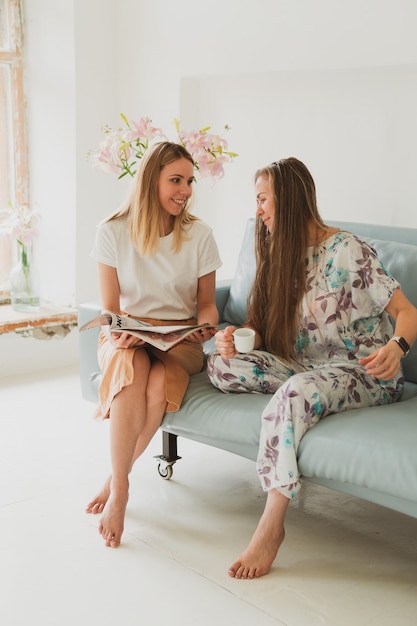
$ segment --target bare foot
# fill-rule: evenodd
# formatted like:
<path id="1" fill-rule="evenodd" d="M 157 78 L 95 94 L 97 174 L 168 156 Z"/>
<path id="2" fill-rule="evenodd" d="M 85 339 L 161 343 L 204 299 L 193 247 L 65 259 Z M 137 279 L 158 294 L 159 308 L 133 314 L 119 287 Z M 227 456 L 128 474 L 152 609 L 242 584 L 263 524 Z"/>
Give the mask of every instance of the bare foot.
<path id="1" fill-rule="evenodd" d="M 234 564 L 229 568 L 228 572 L 229 576 L 240 579 L 252 579 L 255 577 L 259 577 L 268 573 L 283 541 L 285 537 L 284 522 L 289 502 L 288 498 L 276 489 L 268 491 L 266 506 L 257 527 L 247 548 Z"/>
<path id="2" fill-rule="evenodd" d="M 128 485 L 125 489 L 120 489 L 112 494 L 107 503 L 106 509 L 100 521 L 99 531 L 103 538 L 107 547 L 119 547 L 124 527 L 124 520 L 126 508 L 128 500 Z"/>
<path id="3" fill-rule="evenodd" d="M 86 509 L 86 513 L 98 514 L 102 513 L 110 495 L 111 476 L 109 476 L 104 485 L 103 488 L 91 502 L 87 505 Z"/>
<path id="4" fill-rule="evenodd" d="M 276 519 L 272 529 L 268 521 L 261 518 L 258 526 L 247 548 L 234 564 L 229 568 L 228 573 L 230 577 L 241 579 L 251 579 L 264 575 L 268 573 L 275 559 L 279 549 L 285 537 L 285 532 L 284 527 L 276 528 Z"/>

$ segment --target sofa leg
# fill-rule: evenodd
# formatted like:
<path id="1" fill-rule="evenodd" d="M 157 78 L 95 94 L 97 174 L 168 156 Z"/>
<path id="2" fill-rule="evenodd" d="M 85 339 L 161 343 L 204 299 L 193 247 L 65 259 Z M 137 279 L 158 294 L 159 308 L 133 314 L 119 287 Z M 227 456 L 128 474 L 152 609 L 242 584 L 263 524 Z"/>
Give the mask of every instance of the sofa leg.
<path id="1" fill-rule="evenodd" d="M 168 432 L 162 431 L 162 435 L 163 451 L 162 455 L 154 456 L 159 460 L 158 467 L 158 472 L 160 476 L 166 480 L 169 480 L 173 474 L 173 464 L 181 458 L 177 453 L 177 435 Z"/>
<path id="2" fill-rule="evenodd" d="M 177 454 L 177 435 L 164 431 L 162 431 L 163 456 L 167 461 L 174 461 L 174 462 L 180 458 Z"/>

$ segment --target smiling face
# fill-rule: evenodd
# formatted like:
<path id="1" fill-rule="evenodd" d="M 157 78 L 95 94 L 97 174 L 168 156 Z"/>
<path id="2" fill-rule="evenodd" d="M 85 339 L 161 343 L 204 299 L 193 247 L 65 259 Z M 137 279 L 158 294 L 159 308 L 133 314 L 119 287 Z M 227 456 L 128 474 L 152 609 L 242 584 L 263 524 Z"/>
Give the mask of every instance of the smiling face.
<path id="1" fill-rule="evenodd" d="M 180 158 L 168 164 L 161 169 L 158 184 L 158 195 L 162 213 L 163 224 L 169 226 L 171 218 L 179 215 L 192 194 L 192 185 L 194 181 L 194 171 L 193 164 L 188 160 L 184 158 Z"/>
<path id="2" fill-rule="evenodd" d="M 270 233 L 273 231 L 274 219 L 276 210 L 274 193 L 268 176 L 262 175 L 257 178 L 255 184 L 256 201 L 257 205 L 256 216 L 259 216 Z"/>

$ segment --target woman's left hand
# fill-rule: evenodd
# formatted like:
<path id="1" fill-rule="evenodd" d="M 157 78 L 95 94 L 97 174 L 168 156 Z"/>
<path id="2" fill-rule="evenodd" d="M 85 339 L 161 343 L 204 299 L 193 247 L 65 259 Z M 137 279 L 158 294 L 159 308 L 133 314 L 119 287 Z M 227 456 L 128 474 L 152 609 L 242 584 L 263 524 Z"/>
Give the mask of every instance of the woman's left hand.
<path id="1" fill-rule="evenodd" d="M 400 371 L 400 363 L 403 352 L 396 342 L 390 340 L 386 345 L 377 350 L 367 357 L 358 360 L 359 364 L 364 366 L 367 373 L 372 376 L 381 380 L 387 381 L 392 379 Z"/>
<path id="2" fill-rule="evenodd" d="M 189 341 L 196 343 L 202 343 L 206 341 L 207 341 L 213 337 L 216 332 L 215 328 L 205 328 L 198 330 L 191 334 L 185 338 Z"/>

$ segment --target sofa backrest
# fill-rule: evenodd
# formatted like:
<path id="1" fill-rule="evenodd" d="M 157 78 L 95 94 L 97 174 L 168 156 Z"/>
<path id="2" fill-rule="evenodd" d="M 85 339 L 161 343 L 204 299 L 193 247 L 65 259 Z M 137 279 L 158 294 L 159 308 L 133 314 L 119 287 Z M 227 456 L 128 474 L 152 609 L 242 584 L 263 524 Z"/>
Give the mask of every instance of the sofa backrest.
<path id="1" fill-rule="evenodd" d="M 375 250 L 389 272 L 398 280 L 404 293 L 413 304 L 417 307 L 417 229 L 412 229 L 350 222 L 334 221 L 327 221 L 328 224 L 353 233 L 367 241 Z M 255 218 L 250 218 L 247 224 L 239 256 L 235 275 L 231 283 L 230 292 L 223 311 L 223 321 L 233 325 L 239 326 L 245 323 L 247 310 L 247 301 L 255 272 L 255 261 L 254 240 Z M 403 361 L 403 367 L 406 380 L 417 383 L 417 342 Z"/>

